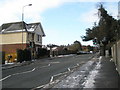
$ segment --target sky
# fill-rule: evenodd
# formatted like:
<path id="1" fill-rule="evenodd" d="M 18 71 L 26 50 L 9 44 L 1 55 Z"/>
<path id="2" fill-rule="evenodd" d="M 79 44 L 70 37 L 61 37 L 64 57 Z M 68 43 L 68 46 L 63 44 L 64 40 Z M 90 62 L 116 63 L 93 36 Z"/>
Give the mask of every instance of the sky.
<path id="1" fill-rule="evenodd" d="M 97 17 L 98 9 L 97 11 L 98 2 L 102 2 L 104 1 L 103 5 L 110 15 L 117 19 L 118 11 L 118 6 L 117 4 L 119 0 L 0 0 L 0 12 L 1 10 L 0 19 L 0 25 L 4 24 L 2 23 L 17 22 L 22 21 L 22 8 L 24 7 L 24 21 L 27 23 L 41 22 L 43 28 L 46 35 L 47 36 L 43 37 L 43 45 L 52 44 L 60 45 L 64 45 L 73 44 L 76 40 L 81 42 L 82 45 L 93 45 L 92 41 L 84 42 L 82 41 L 81 36 L 84 36 L 86 32 L 85 30 L 88 28 L 92 28 L 94 24 L 94 22 L 98 22 L 99 20 L 98 15 Z M 29 5 L 27 4 L 32 4 L 32 6 L 29 6 L 23 7 L 26 5 Z"/>

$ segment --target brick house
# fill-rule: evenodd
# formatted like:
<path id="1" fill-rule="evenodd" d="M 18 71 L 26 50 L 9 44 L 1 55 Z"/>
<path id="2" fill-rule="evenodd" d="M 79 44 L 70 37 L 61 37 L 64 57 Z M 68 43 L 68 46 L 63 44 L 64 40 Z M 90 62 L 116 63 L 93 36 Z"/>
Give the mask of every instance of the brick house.
<path id="1" fill-rule="evenodd" d="M 44 31 L 43 30 L 42 26 L 40 22 L 36 23 L 32 23 L 28 24 L 24 22 L 14 22 L 10 23 L 6 23 L 1 25 L 0 28 L 0 47 L 1 47 L 0 51 L 4 51 L 6 55 L 11 54 L 16 54 L 16 50 L 19 49 L 26 49 L 26 48 L 31 50 L 31 53 L 35 54 L 39 51 L 37 50 L 42 47 L 42 37 L 46 36 L 45 35 Z"/>

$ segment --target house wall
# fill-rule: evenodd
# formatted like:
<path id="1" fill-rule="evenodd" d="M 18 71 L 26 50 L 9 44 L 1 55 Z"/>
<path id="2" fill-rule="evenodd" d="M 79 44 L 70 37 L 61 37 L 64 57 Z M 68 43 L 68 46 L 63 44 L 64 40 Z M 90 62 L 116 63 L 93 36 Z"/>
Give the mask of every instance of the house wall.
<path id="1" fill-rule="evenodd" d="M 0 35 L 1 41 L 0 39 L 0 44 L 17 44 L 22 43 L 22 32 L 18 32 L 20 33 L 14 33 L 0 34 Z M 25 32 L 23 32 L 23 43 L 26 43 L 27 39 L 26 41 L 27 35 L 26 37 L 27 33 Z"/>
<path id="2" fill-rule="evenodd" d="M 115 62 L 117 69 L 120 75 L 120 40 L 118 41 L 111 47 L 112 51 L 113 62 L 114 61 Z"/>
<path id="3" fill-rule="evenodd" d="M 33 40 L 32 33 L 28 33 L 27 39 L 27 43 L 34 41 Z"/>
<path id="4" fill-rule="evenodd" d="M 3 44 L 5 45 L 0 45 L 1 48 L 2 46 L 2 50 L 0 51 L 4 51 L 6 54 L 15 53 L 16 53 L 16 50 L 19 49 L 25 49 L 27 46 L 27 44 Z"/>
<path id="5" fill-rule="evenodd" d="M 34 41 L 36 45 L 42 45 L 42 37 L 43 36 L 39 35 L 39 42 L 38 39 L 38 34 L 34 34 L 34 36 L 32 36 L 32 33 L 30 33 L 28 34 L 27 43 L 31 42 L 29 41 Z"/>
<path id="6" fill-rule="evenodd" d="M 42 45 L 42 38 L 44 35 L 44 31 L 43 33 L 41 28 L 43 27 L 40 27 L 40 25 L 36 28 L 35 33 L 35 35 L 34 40 L 35 38 L 35 43 L 38 45 Z M 38 36 L 36 35 L 39 35 L 39 42 L 38 40 Z"/>
<path id="7" fill-rule="evenodd" d="M 13 62 L 16 60 L 17 56 L 17 49 L 25 49 L 27 46 L 27 44 L 3 44 L 5 45 L 0 45 L 1 49 L 0 51 L 4 51 L 5 53 L 5 59 L 6 61 Z M 11 61 L 9 61 L 8 56 L 11 55 L 13 57 L 9 60 Z"/>
<path id="8" fill-rule="evenodd" d="M 5 59 L 8 60 L 8 56 L 11 55 L 13 58 L 11 60 L 12 63 L 16 58 L 17 53 L 16 55 L 17 48 L 18 49 L 25 49 L 27 47 L 26 40 L 27 36 L 26 38 L 27 33 L 25 32 L 23 32 L 23 45 L 22 42 L 22 33 L 20 32 L 16 33 L 12 33 L 0 34 L 0 48 L 1 46 L 0 51 L 4 51 L 5 53 Z"/>
<path id="9" fill-rule="evenodd" d="M 120 39 L 117 43 L 117 67 L 120 75 Z"/>
<path id="10" fill-rule="evenodd" d="M 35 33 L 36 33 L 42 36 L 45 34 L 43 33 L 41 28 L 43 27 L 40 27 L 40 25 L 36 28 Z"/>
<path id="11" fill-rule="evenodd" d="M 39 42 L 38 39 L 38 34 L 35 34 L 34 37 L 35 44 L 40 45 L 42 45 L 42 37 L 43 36 L 39 35 Z"/>
<path id="12" fill-rule="evenodd" d="M 116 64 L 117 63 L 116 60 L 117 55 L 116 50 L 116 44 L 114 44 L 111 49 L 112 49 L 112 54 L 113 60 L 115 63 Z"/>

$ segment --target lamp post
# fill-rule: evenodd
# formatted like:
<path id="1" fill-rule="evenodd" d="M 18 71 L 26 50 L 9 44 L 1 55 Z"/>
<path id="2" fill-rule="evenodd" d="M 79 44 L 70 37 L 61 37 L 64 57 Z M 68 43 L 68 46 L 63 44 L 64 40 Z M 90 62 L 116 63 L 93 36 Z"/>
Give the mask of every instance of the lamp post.
<path id="1" fill-rule="evenodd" d="M 22 7 L 22 46 L 23 44 L 23 35 L 24 23 L 24 8 L 27 6 L 32 6 L 32 4 L 29 4 Z"/>

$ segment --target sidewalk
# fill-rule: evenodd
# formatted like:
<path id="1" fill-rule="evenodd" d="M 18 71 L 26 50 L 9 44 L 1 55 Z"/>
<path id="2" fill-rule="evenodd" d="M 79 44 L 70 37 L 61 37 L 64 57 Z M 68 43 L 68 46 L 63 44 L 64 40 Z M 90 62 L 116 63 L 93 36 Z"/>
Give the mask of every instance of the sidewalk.
<path id="1" fill-rule="evenodd" d="M 114 62 L 113 62 L 109 60 L 111 59 L 103 57 L 101 63 L 101 68 L 100 68 L 98 77 L 95 79 L 95 84 L 96 88 L 118 88 L 120 90 L 120 76 L 116 70 L 116 68 Z"/>
<path id="2" fill-rule="evenodd" d="M 53 85 L 52 84 L 48 86 L 48 85 L 43 88 L 51 88 L 52 85 L 52 88 L 71 88 L 69 89 L 75 88 L 81 90 L 83 90 L 87 88 L 88 90 L 88 88 L 93 90 L 100 89 L 104 89 L 104 88 L 112 90 L 120 90 L 120 77 L 117 71 L 116 70 L 115 64 L 111 61 L 110 60 L 110 59 L 103 57 L 99 57 L 101 58 L 94 58 L 90 61 L 79 68 L 78 69 L 78 70 L 72 73 L 68 76 L 61 80 L 57 83 Z"/>

